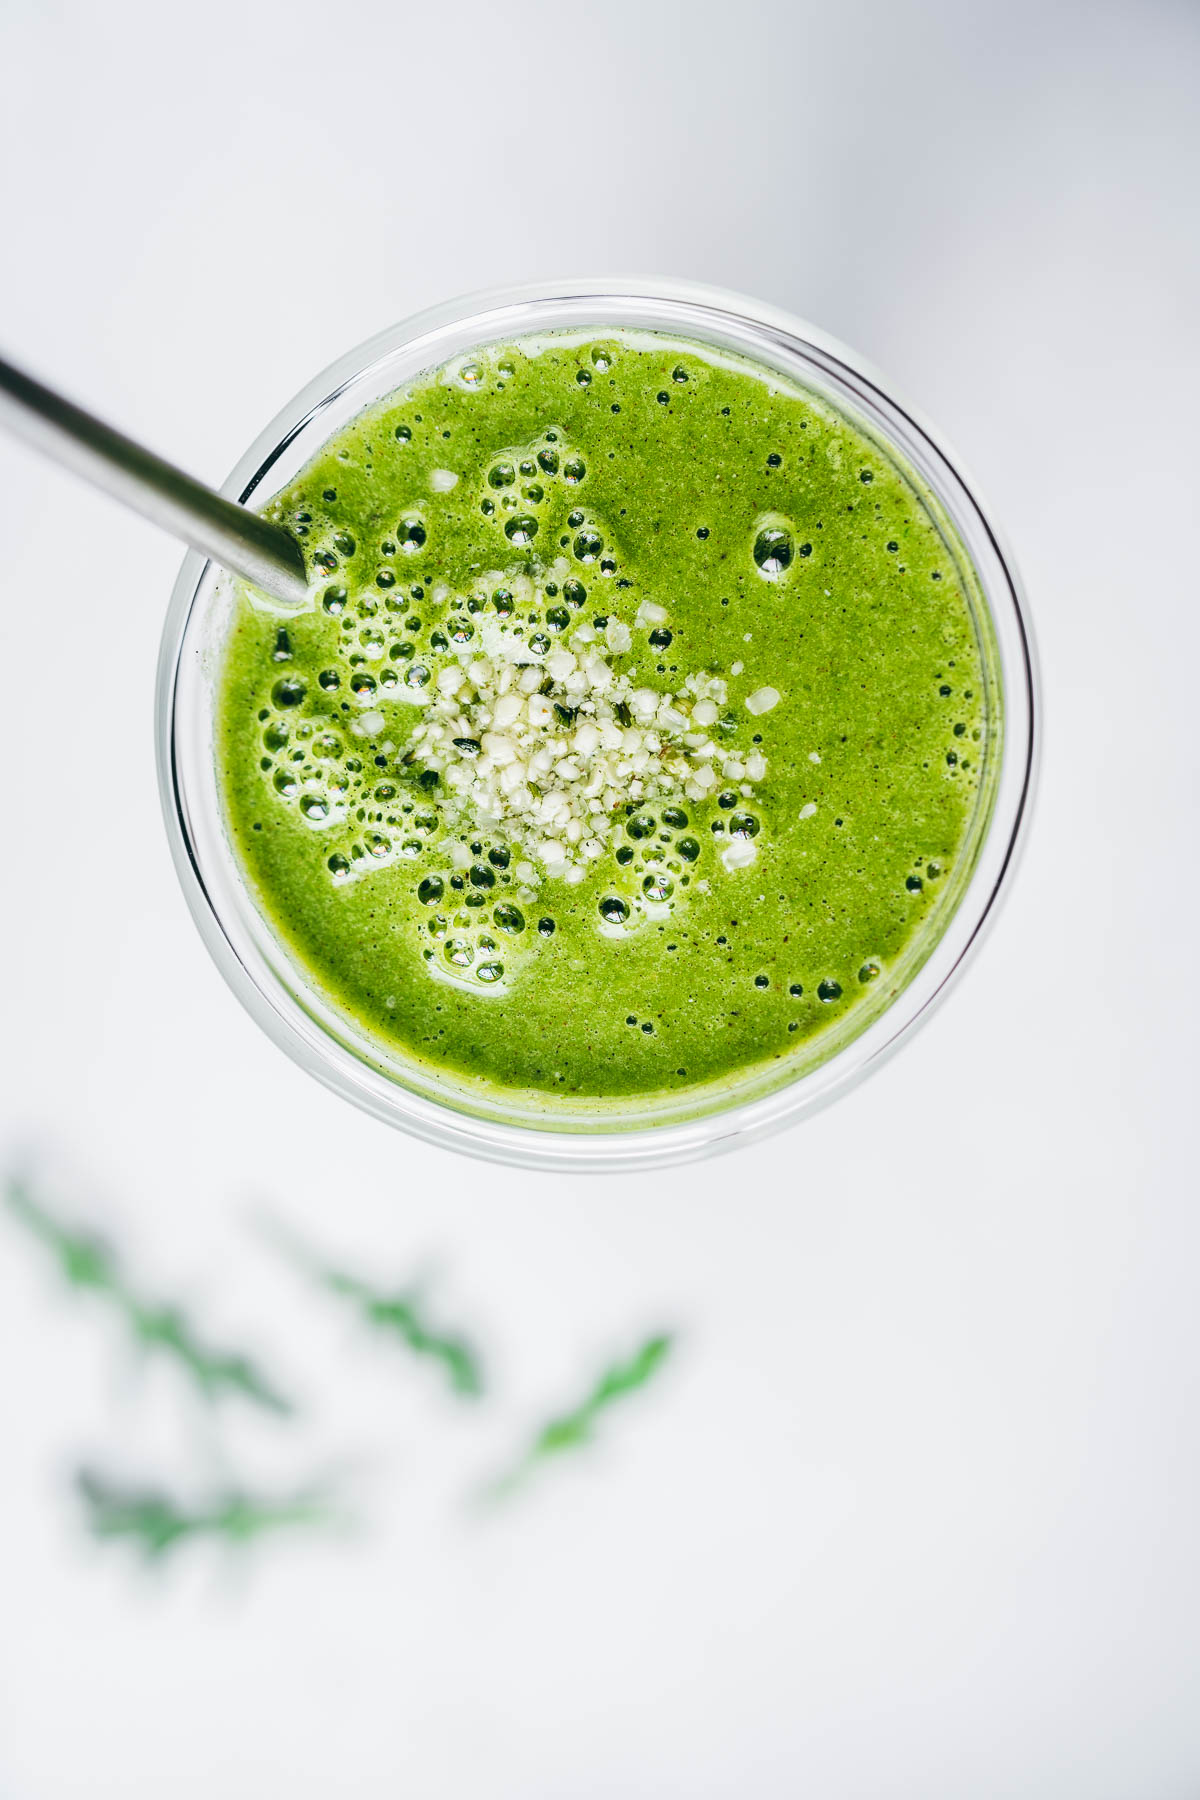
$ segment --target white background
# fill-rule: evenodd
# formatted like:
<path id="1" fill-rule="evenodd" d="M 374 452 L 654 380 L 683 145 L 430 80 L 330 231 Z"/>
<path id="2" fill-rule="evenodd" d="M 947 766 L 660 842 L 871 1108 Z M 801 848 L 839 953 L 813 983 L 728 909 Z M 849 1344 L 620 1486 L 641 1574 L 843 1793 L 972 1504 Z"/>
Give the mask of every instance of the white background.
<path id="1" fill-rule="evenodd" d="M 408 1142 L 347 1109 L 287 1063 L 238 1009 L 194 935 L 163 844 L 152 763 L 151 690 L 160 621 L 179 555 L 173 544 L 8 443 L 0 443 L 3 943 L 0 1153 L 25 1156 L 65 1209 L 106 1222 L 149 1291 L 186 1298 L 210 1337 L 252 1347 L 305 1404 L 295 1427 L 189 1404 L 171 1370 L 141 1367 L 101 1306 L 73 1302 L 36 1246 L 0 1216 L 0 1792 L 9 1800 L 421 1796 L 421 1800 L 813 1795 L 821 1800 L 1183 1800 L 1200 1792 L 1200 1334 L 1196 1160 L 1197 808 L 1200 18 L 1194 5 L 1014 4 L 407 4 L 394 0 L 191 5 L 5 0 L 0 10 L 0 343 L 199 473 L 218 480 L 292 391 L 359 338 L 456 291 L 562 271 L 644 271 L 706 279 L 793 308 L 868 354 L 949 435 L 1012 538 L 1040 633 L 1046 708 L 1044 778 L 1029 851 L 1001 922 L 958 993 L 894 1063 L 850 1098 L 785 1137 L 706 1166 L 612 1183 L 491 1171 Z M 126 1545 L 92 1543 L 68 1480 L 80 1458 L 196 1496 L 228 1476 L 271 1490 L 327 1476 L 356 1517 L 353 1530 L 277 1537 L 243 1558 L 200 1544 L 147 1577 Z M 489 1350 L 494 1396 L 473 1410 L 303 1286 L 254 1232 L 264 1206 L 385 1285 L 425 1271 L 437 1316 L 469 1324 Z M 662 1322 L 681 1336 L 659 1383 L 503 1512 L 479 1518 L 462 1499 L 603 1364 Z"/>

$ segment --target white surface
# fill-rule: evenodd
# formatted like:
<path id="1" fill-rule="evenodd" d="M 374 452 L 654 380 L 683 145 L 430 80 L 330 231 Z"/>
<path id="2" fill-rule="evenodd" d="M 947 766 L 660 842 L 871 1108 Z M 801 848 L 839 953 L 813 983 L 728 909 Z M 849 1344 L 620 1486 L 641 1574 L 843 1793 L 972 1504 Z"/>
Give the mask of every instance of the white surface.
<path id="1" fill-rule="evenodd" d="M 1196 476 L 1200 19 L 1187 5 L 804 5 L 406 8 L 379 0 L 192 8 L 11 1 L 0 18 L 1 339 L 12 352 L 199 471 L 217 478 L 294 388 L 367 332 L 456 290 L 588 265 L 697 276 L 787 304 L 868 353 L 949 434 L 1012 536 L 1039 627 L 1048 716 L 1042 795 L 1028 856 L 1002 922 L 958 994 L 880 1077 L 794 1134 L 702 1168 L 609 1186 L 476 1169 L 357 1118 L 290 1066 L 240 1013 L 195 939 L 162 844 L 151 760 L 151 689 L 158 625 L 178 553 L 137 522 L 0 442 L 5 706 L 2 1144 L 33 1143 L 63 1174 L 62 1193 L 106 1210 L 149 1286 L 194 1297 L 211 1334 L 257 1345 L 310 1403 L 296 1433 L 227 1408 L 219 1431 L 184 1422 L 170 1375 L 131 1373 L 113 1328 L 67 1300 L 35 1251 L 1 1218 L 0 1792 L 14 1800 L 419 1794 L 425 1800 L 814 1794 L 824 1800 L 1168 1800 L 1200 1791 L 1200 1328 L 1195 1164 Z M 364 1524 L 355 1539 L 278 1540 L 243 1565 L 199 1549 L 147 1582 L 118 1547 L 86 1543 L 62 1476 L 82 1452 L 183 1484 L 229 1460 L 265 1484 L 346 1467 Z M 497 1402 L 472 1417 L 303 1293 L 246 1226 L 261 1201 L 381 1279 L 439 1262 L 438 1306 L 496 1347 Z M 599 1364 L 662 1319 L 685 1333 L 660 1386 L 498 1519 L 467 1517 L 460 1497 Z"/>

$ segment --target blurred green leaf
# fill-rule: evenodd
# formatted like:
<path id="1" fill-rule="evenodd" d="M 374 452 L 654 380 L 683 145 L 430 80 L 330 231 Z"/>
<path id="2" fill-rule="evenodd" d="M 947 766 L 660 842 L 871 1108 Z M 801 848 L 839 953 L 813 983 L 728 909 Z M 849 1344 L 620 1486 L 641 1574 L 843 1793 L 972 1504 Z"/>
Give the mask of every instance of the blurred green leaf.
<path id="1" fill-rule="evenodd" d="M 488 1486 L 485 1497 L 500 1498 L 516 1490 L 544 1463 L 563 1452 L 579 1449 L 592 1441 L 597 1418 L 609 1407 L 645 1386 L 652 1380 L 673 1347 L 674 1339 L 670 1334 L 658 1334 L 646 1340 L 630 1359 L 610 1365 L 602 1373 L 584 1399 L 572 1410 L 549 1420 L 537 1433 L 522 1457 L 510 1472 Z"/>
<path id="2" fill-rule="evenodd" d="M 149 1302 L 138 1294 L 124 1273 L 114 1247 L 87 1230 L 65 1226 L 17 1178 L 9 1176 L 4 1187 L 10 1212 L 50 1250 L 69 1286 L 98 1295 L 123 1319 L 134 1340 L 144 1351 L 162 1353 L 182 1369 L 209 1400 L 232 1392 L 278 1415 L 291 1414 L 293 1406 L 247 1355 L 206 1346 L 184 1312 L 173 1305 Z"/>
<path id="3" fill-rule="evenodd" d="M 122 1486 L 90 1468 L 78 1470 L 75 1483 L 86 1511 L 88 1529 L 99 1540 L 126 1538 L 136 1545 L 148 1560 L 155 1560 L 188 1541 L 206 1537 L 234 1545 L 246 1545 L 271 1532 L 290 1526 L 320 1526 L 334 1522 L 336 1515 L 327 1500 L 310 1493 L 270 1499 L 234 1489 L 208 1503 L 190 1508 L 160 1488 Z"/>
<path id="4" fill-rule="evenodd" d="M 327 1289 L 354 1302 L 363 1320 L 371 1327 L 395 1336 L 416 1355 L 429 1358 L 441 1364 L 454 1391 L 466 1396 L 477 1396 L 483 1392 L 482 1370 L 477 1354 L 465 1338 L 432 1328 L 423 1318 L 418 1300 L 411 1294 L 391 1294 L 371 1288 L 368 1284 L 341 1271 L 327 1269 L 321 1277 Z"/>
<path id="5" fill-rule="evenodd" d="M 417 1294 L 410 1290 L 392 1291 L 376 1287 L 342 1269 L 326 1264 L 289 1232 L 273 1224 L 266 1227 L 270 1239 L 321 1288 L 351 1303 L 363 1323 L 374 1331 L 399 1341 L 409 1352 L 440 1365 L 452 1390 L 465 1397 L 478 1397 L 485 1387 L 481 1360 L 475 1348 L 463 1334 L 433 1327 Z"/>

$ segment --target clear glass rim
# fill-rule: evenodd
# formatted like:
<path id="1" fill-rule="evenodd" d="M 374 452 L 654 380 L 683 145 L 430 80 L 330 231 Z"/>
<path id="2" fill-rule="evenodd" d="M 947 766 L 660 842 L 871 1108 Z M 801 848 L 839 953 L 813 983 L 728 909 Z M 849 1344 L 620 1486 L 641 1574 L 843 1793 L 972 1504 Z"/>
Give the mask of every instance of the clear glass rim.
<path id="1" fill-rule="evenodd" d="M 319 1080 L 369 1113 L 435 1144 L 506 1163 L 562 1171 L 641 1169 L 681 1162 L 763 1136 L 829 1104 L 885 1061 L 943 999 L 991 926 L 1026 835 L 1041 742 L 1036 656 L 1025 598 L 1012 556 L 957 458 L 917 411 L 901 400 L 866 361 L 819 330 L 768 305 L 704 285 L 653 278 L 599 278 L 542 282 L 466 295 L 400 323 L 347 353 L 307 385 L 264 430 L 224 483 L 221 492 L 240 502 L 283 485 L 341 424 L 409 377 L 479 343 L 528 331 L 624 323 L 621 312 L 648 311 L 667 330 L 719 344 L 754 340 L 742 353 L 817 372 L 919 471 L 948 514 L 975 569 L 996 641 L 1003 693 L 1003 743 L 991 815 L 966 890 L 923 963 L 878 1018 L 817 1066 L 772 1091 L 677 1123 L 555 1130 L 484 1117 L 406 1087 L 329 1035 L 300 995 L 284 986 L 256 942 L 249 893 L 217 878 L 211 834 L 200 828 L 196 769 L 185 721 L 189 678 L 197 674 L 189 629 L 210 599 L 221 573 L 198 553 L 188 552 L 176 581 L 163 631 L 156 701 L 156 744 L 161 797 L 171 850 L 190 910 L 217 967 L 250 1013 L 281 1048 Z M 546 311 L 566 315 L 559 326 L 530 321 Z"/>

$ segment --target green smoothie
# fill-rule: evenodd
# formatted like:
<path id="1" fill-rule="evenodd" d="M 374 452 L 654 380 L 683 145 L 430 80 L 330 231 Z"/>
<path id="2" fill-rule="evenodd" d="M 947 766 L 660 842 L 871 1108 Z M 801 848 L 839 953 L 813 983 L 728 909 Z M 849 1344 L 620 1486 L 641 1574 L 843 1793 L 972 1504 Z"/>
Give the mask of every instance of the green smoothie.
<path id="1" fill-rule="evenodd" d="M 457 1104 L 514 1103 L 537 1121 L 703 1107 L 736 1084 L 781 1080 L 820 1061 L 865 1026 L 910 978 L 947 921 L 977 845 L 1000 724 L 984 616 L 968 560 L 939 509 L 897 457 L 818 399 L 755 364 L 652 332 L 539 335 L 485 348 L 421 377 L 343 429 L 269 509 L 299 537 L 318 578 L 314 608 L 295 617 L 239 590 L 220 671 L 216 751 L 230 837 L 261 910 L 310 986 L 382 1066 L 439 1086 Z"/>

